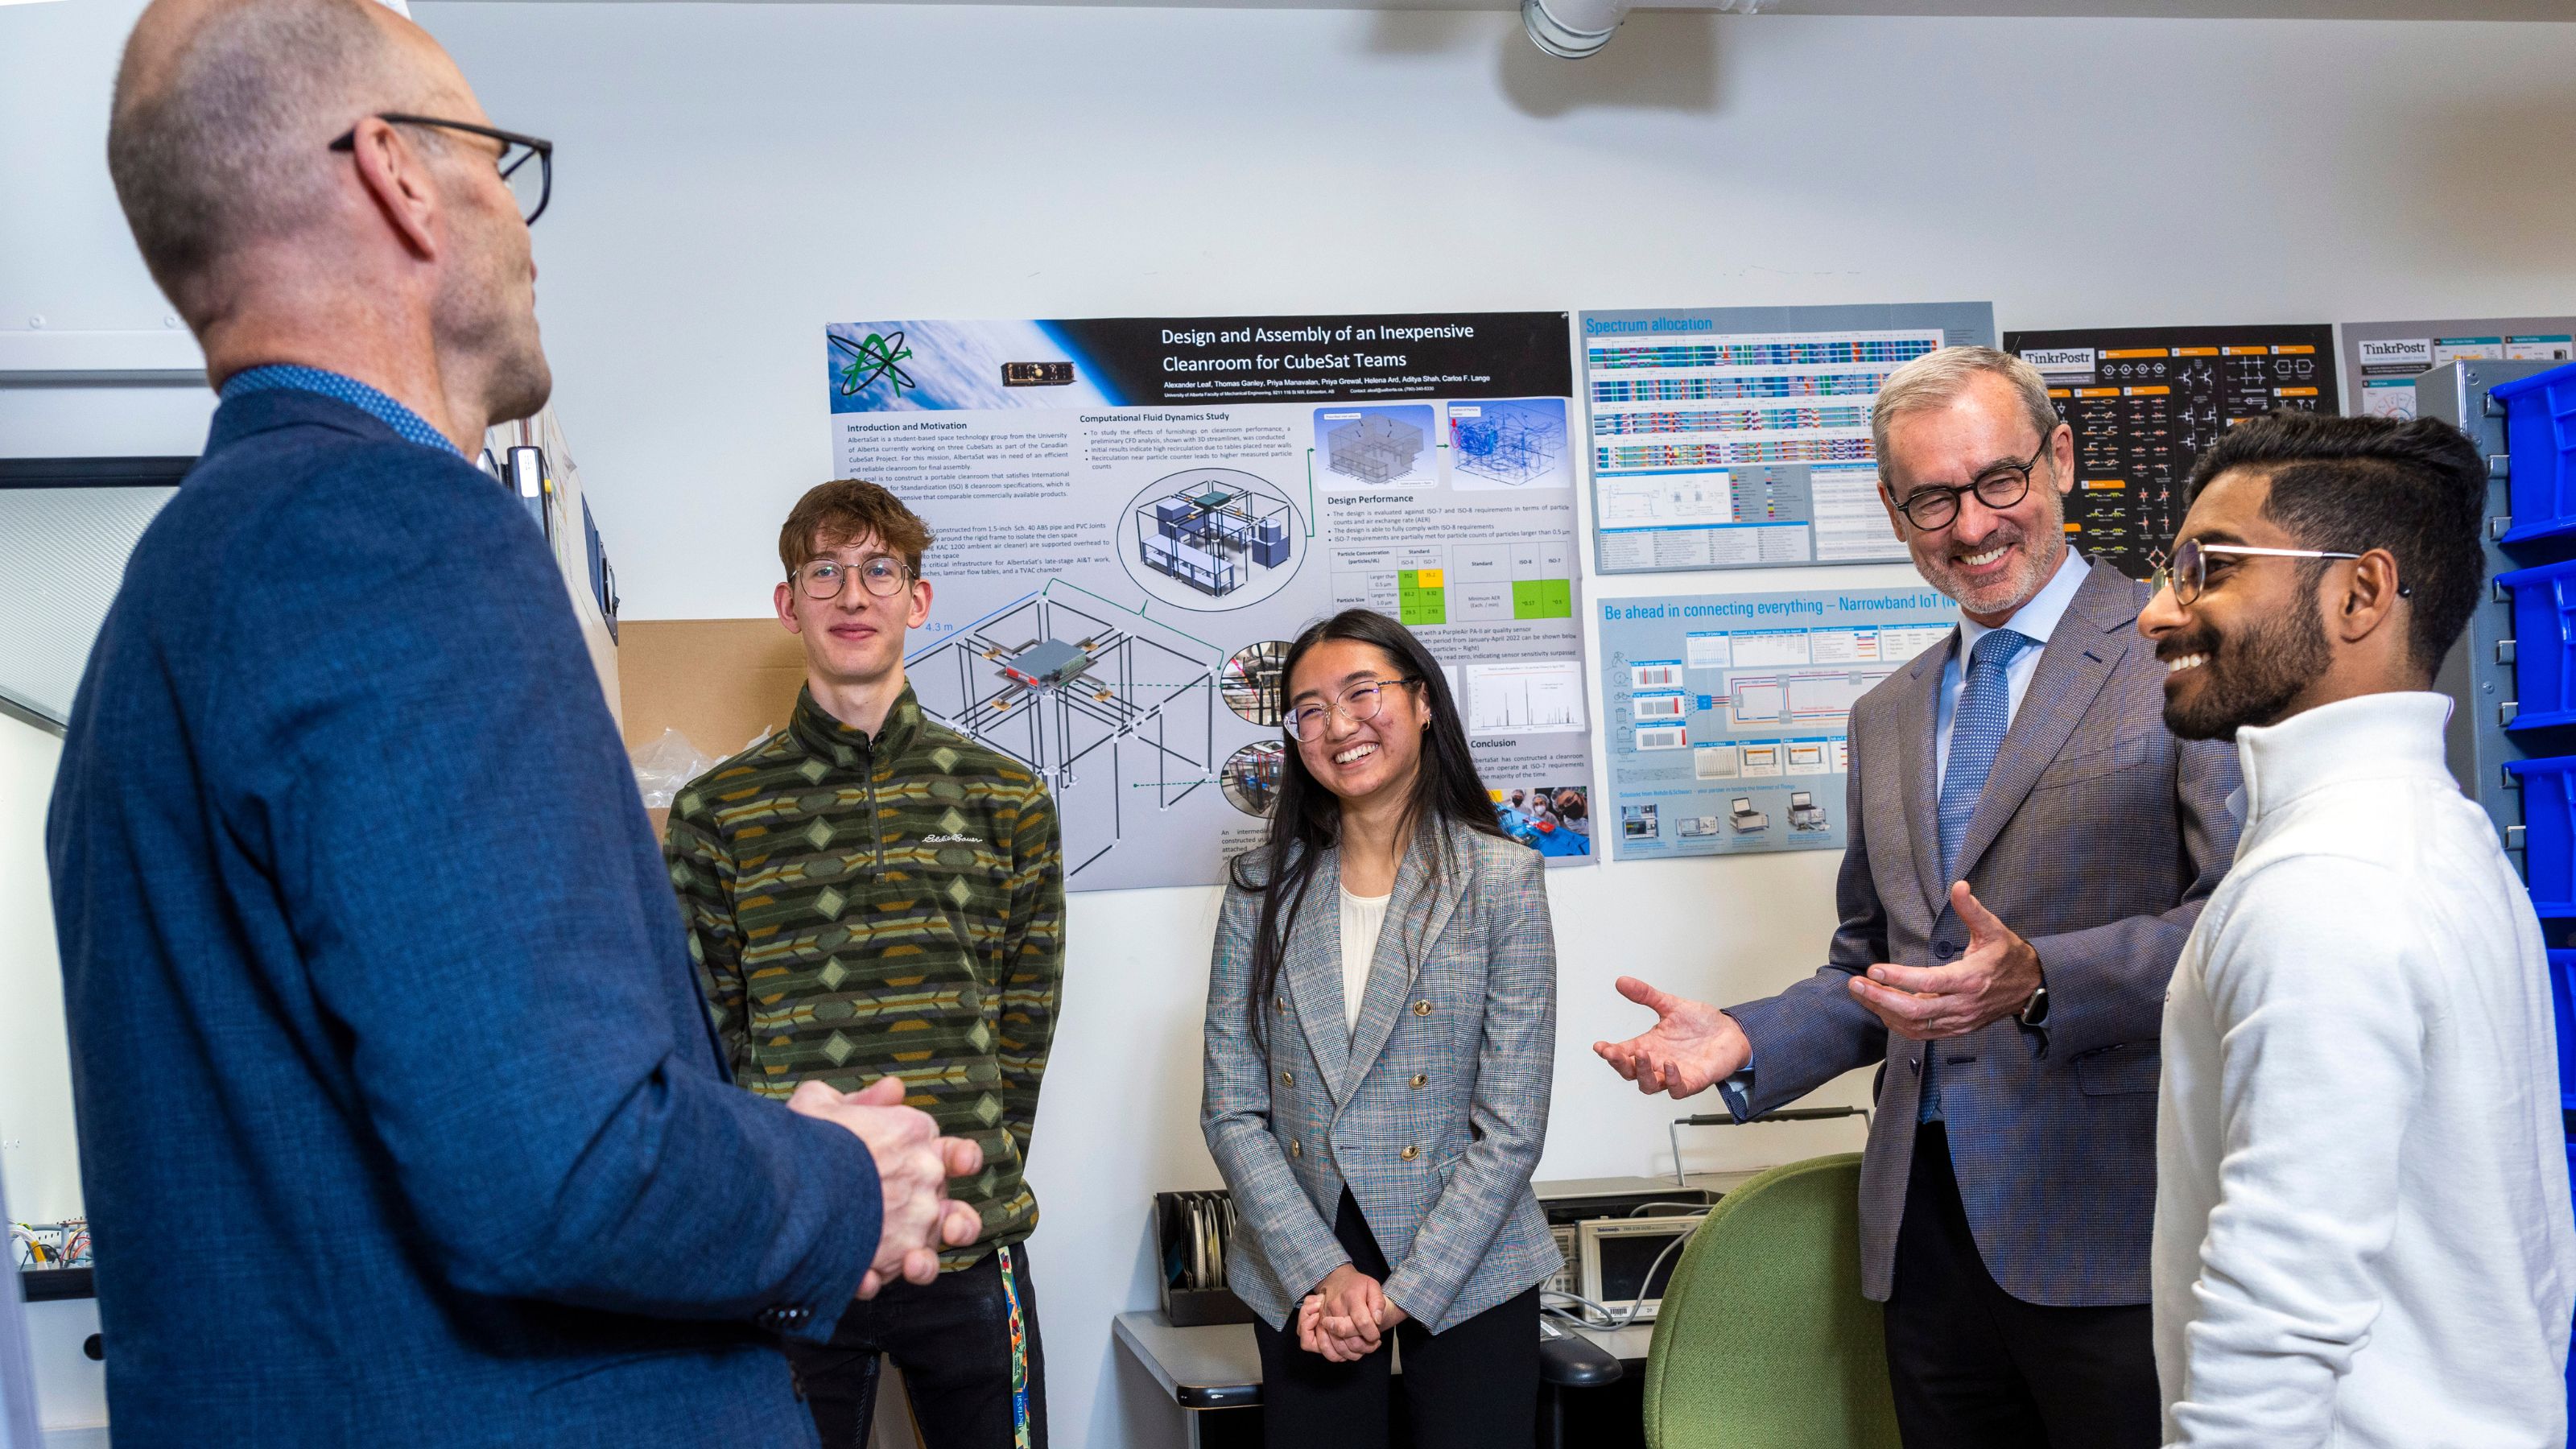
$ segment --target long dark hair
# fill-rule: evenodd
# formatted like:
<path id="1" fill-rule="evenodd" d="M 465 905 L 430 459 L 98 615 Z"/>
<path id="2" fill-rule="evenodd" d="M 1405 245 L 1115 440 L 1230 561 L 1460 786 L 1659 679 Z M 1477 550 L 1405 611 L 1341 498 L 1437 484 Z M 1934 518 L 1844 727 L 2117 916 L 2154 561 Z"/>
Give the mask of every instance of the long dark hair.
<path id="1" fill-rule="evenodd" d="M 1399 839 L 1410 840 L 1425 826 L 1455 824 L 1503 838 L 1492 797 L 1478 776 L 1458 709 L 1440 665 L 1418 639 L 1399 622 L 1368 609 L 1349 609 L 1306 628 L 1289 647 L 1276 675 L 1274 710 L 1285 721 L 1290 680 L 1300 660 L 1318 644 L 1339 640 L 1373 645 L 1395 662 L 1401 676 L 1422 690 L 1431 715 L 1414 782 L 1399 829 Z M 1292 733 L 1288 738 L 1264 844 L 1236 857 L 1229 868 L 1234 885 L 1263 897 L 1255 931 L 1247 1012 L 1251 1034 L 1268 1046 L 1262 1004 L 1274 994 L 1285 956 L 1289 928 L 1304 904 L 1319 852 L 1338 843 L 1341 801 L 1307 771 Z M 1428 868 L 1436 880 L 1445 867 L 1444 852 L 1436 849 L 1427 854 Z"/>

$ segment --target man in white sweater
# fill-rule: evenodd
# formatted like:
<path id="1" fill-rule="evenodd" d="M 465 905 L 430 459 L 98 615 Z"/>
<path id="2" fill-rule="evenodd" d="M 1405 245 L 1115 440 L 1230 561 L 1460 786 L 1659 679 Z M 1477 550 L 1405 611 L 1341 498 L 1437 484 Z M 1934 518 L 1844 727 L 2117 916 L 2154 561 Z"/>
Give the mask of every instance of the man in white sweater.
<path id="1" fill-rule="evenodd" d="M 2576 1234 L 2556 1091 L 2555 1044 L 2541 929 L 2490 821 L 2458 791 L 2444 764 L 2448 702 L 2430 683 L 2482 590 L 2486 467 L 2469 440 L 2443 423 L 2290 415 L 2237 427 L 2199 462 L 2170 580 L 2139 620 L 2167 664 L 2166 722 L 2184 738 L 2235 738 L 2243 770 L 2241 846 L 2173 972 L 2163 1025 L 2152 1309 L 2168 1444 L 2198 1446 L 2559 1446 L 2567 1440 L 2564 1367 L 2576 1294 Z"/>

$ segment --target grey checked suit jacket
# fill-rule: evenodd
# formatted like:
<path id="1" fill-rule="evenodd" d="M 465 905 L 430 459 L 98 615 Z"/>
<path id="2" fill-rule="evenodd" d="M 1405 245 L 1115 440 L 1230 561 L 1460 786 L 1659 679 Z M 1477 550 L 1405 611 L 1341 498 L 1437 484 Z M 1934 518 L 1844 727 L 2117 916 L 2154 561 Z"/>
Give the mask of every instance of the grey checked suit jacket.
<path id="1" fill-rule="evenodd" d="M 2044 1029 L 2025 1029 L 2009 1016 L 1967 1036 L 1924 1043 L 1893 1035 L 1849 996 L 1848 978 L 1880 961 L 1923 967 L 1957 959 L 1968 934 L 1948 909 L 1937 844 L 1936 699 L 1957 632 L 1872 689 L 1850 715 L 1849 838 L 1837 888 L 1840 921 L 1824 968 L 1777 997 L 1729 1008 L 1754 1045 L 1751 1115 L 1778 1108 L 1852 1068 L 1884 1062 L 1860 1187 L 1864 1292 L 1885 1301 L 1912 1160 L 1924 1053 L 1937 1050 L 1947 1137 L 1968 1221 L 1989 1273 L 2016 1299 L 2059 1307 L 2147 1302 L 2163 993 L 2183 943 L 2234 854 L 2237 825 L 2225 802 L 2240 782 L 2232 744 L 2177 741 L 2162 721 L 2164 668 L 2133 626 L 2151 591 L 2097 560 L 2043 652 L 1969 825 L 1957 867 L 1984 905 L 2037 949 L 2050 997 Z"/>
<path id="2" fill-rule="evenodd" d="M 1397 875 L 1355 1034 L 1347 1026 L 1341 974 L 1338 850 L 1323 851 L 1288 938 L 1280 979 L 1264 1009 L 1267 1050 L 1252 1037 L 1246 1014 L 1259 894 L 1230 885 L 1222 906 L 1207 1004 L 1202 1130 L 1236 1204 L 1238 1231 L 1225 1262 L 1231 1288 L 1260 1316 L 1281 1328 L 1303 1295 L 1348 1258 L 1330 1227 L 1346 1183 L 1392 1269 L 1385 1293 L 1436 1334 L 1547 1280 L 1561 1262 L 1530 1184 L 1543 1142 L 1550 1100 L 1555 1026 L 1555 962 L 1541 856 L 1512 841 L 1454 826 L 1419 832 Z M 1436 889 L 1429 868 L 1432 851 L 1446 852 Z"/>

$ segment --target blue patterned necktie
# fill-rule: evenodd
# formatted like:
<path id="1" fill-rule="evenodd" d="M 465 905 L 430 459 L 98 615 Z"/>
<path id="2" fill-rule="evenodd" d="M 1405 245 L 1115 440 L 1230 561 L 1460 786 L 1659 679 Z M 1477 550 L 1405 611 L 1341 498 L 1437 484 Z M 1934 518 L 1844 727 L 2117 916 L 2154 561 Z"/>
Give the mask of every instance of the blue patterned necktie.
<path id="1" fill-rule="evenodd" d="M 1993 629 L 1980 638 L 1972 651 L 1954 712 L 1948 757 L 1938 796 L 1938 839 L 1945 890 L 1952 881 L 1967 830 L 2010 723 L 2009 668 L 2021 651 L 2036 641 L 2008 629 Z M 1919 1122 L 1943 1120 L 1942 1102 L 1933 1071 L 1938 1041 L 1924 1044 Z M 1945 897 L 1941 920 L 1953 919 Z"/>

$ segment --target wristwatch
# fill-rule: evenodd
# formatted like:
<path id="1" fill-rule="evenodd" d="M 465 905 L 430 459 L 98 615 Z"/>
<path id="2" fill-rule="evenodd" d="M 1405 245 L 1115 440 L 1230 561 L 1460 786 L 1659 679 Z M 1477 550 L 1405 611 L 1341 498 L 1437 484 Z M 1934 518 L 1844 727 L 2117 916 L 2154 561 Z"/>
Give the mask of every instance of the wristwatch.
<path id="1" fill-rule="evenodd" d="M 2039 1027 L 2045 1024 L 2048 1013 L 2048 990 L 2043 980 L 2016 1014 L 2016 1020 L 2025 1027 Z"/>

